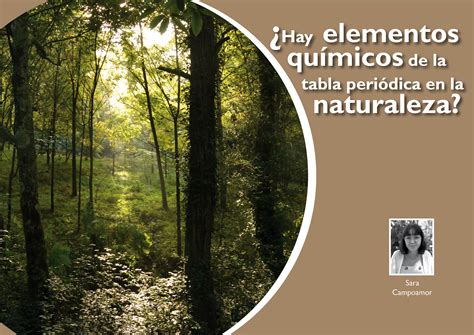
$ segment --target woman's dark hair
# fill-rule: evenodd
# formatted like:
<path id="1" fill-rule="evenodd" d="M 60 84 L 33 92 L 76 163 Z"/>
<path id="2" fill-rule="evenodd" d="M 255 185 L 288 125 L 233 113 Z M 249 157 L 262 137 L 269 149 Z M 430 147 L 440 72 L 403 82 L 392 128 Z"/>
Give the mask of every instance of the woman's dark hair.
<path id="1" fill-rule="evenodd" d="M 423 231 L 419 225 L 415 223 L 409 223 L 404 229 L 401 240 L 399 243 L 400 245 L 400 251 L 403 255 L 408 253 L 408 249 L 405 242 L 405 237 L 408 236 L 420 235 L 422 239 L 418 252 L 420 254 L 424 254 L 424 253 L 426 249 L 426 244 L 424 235 Z"/>

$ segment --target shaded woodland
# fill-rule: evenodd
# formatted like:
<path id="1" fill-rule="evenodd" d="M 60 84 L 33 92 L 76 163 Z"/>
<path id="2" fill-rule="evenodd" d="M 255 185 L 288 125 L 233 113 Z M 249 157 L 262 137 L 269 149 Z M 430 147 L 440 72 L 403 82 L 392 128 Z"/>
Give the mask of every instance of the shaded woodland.
<path id="1" fill-rule="evenodd" d="M 186 0 L 167 0 L 160 2 L 141 0 L 53 0 L 21 16 L 0 30 L 0 321 L 19 334 L 220 334 L 244 317 L 265 295 L 284 267 L 295 242 L 301 225 L 306 197 L 307 168 L 303 135 L 293 103 L 269 61 L 237 30 L 213 14 Z"/>

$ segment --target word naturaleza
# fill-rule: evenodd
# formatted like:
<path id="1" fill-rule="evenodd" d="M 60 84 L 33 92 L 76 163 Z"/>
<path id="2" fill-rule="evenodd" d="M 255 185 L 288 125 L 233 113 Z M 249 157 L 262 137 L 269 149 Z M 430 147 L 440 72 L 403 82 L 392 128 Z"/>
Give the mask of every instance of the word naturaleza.
<path id="1" fill-rule="evenodd" d="M 415 100 L 408 99 L 405 94 L 400 94 L 398 99 L 378 100 L 363 99 L 365 100 L 353 99 L 350 95 L 344 100 L 314 100 L 314 114 L 377 114 L 380 112 L 387 114 L 439 114 L 458 114 L 457 107 L 461 99 L 460 94 L 452 94 L 453 102 L 446 100 L 433 100 L 429 99 Z"/>

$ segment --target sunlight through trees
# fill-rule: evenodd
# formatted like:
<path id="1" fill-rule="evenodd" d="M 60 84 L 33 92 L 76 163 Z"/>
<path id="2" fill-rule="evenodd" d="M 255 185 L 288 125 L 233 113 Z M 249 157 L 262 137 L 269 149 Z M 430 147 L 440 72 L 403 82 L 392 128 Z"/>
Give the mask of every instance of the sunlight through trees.
<path id="1" fill-rule="evenodd" d="M 52 0 L 7 24 L 0 37 L 0 320 L 18 333 L 139 333 L 220 334 L 245 316 L 267 292 L 288 258 L 298 234 L 305 202 L 307 173 L 304 140 L 293 104 L 276 73 L 256 49 L 241 33 L 218 17 L 187 0 L 145 1 L 92 0 L 78 1 Z"/>

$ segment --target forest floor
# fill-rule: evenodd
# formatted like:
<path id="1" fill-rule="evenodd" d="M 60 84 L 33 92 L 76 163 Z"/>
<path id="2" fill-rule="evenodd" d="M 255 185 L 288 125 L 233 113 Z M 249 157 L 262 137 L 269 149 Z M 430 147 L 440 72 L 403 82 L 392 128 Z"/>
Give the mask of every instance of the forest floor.
<path id="1" fill-rule="evenodd" d="M 45 319 L 51 333 L 77 333 L 77 329 L 86 329 L 92 333 L 130 333 L 126 327 L 143 327 L 143 333 L 150 333 L 146 327 L 169 330 L 176 334 L 175 326 L 192 327 L 183 269 L 183 259 L 177 256 L 175 178 L 174 170 L 169 163 L 165 175 L 169 210 L 163 209 L 157 169 L 151 167 L 156 163 L 152 156 L 121 155 L 115 162 L 115 170 L 111 157 L 94 157 L 94 192 L 93 215 L 86 209 L 89 198 L 88 182 L 89 159 L 82 162 L 83 175 L 81 183 L 82 214 L 78 233 L 77 206 L 79 197 L 71 197 L 71 160 L 57 154 L 55 162 L 55 211 L 51 212 L 51 173 L 45 154 L 39 154 L 37 162 L 39 205 L 47 246 L 52 298 L 48 301 Z M 270 272 L 258 255 L 252 206 L 248 195 L 253 180 L 246 178 L 242 168 L 237 167 L 229 172 L 227 182 L 227 209 L 216 209 L 212 248 L 215 291 L 221 304 L 223 325 L 228 328 L 247 314 L 270 288 L 274 280 Z M 13 187 L 13 218 L 7 245 L 8 270 L 4 272 L 3 283 L 0 287 L 0 297 L 9 296 L 4 301 L 0 300 L 0 320 L 20 333 L 29 315 L 24 315 L 26 288 L 24 237 L 19 205 L 19 183 L 16 175 Z M 298 184 L 288 183 L 284 193 L 285 198 L 278 206 L 284 206 L 287 257 L 292 249 L 300 226 L 305 195 Z M 6 219 L 7 207 L 8 178 L 11 168 L 11 150 L 6 148 L 0 155 L 0 214 Z M 183 210 L 182 225 L 185 216 Z"/>
<path id="2" fill-rule="evenodd" d="M 167 171 L 165 178 L 167 189 L 169 210 L 163 210 L 158 173 L 152 166 L 153 162 L 151 158 L 120 156 L 116 161 L 114 170 L 112 159 L 107 157 L 94 157 L 94 186 L 93 190 L 94 202 L 94 216 L 88 215 L 87 204 L 89 199 L 88 178 L 89 160 L 83 160 L 82 167 L 84 174 L 82 178 L 81 198 L 82 216 L 80 222 L 80 231 L 96 234 L 103 245 L 119 253 L 125 252 L 135 258 L 139 267 L 157 274 L 165 275 L 175 267 L 177 261 L 176 240 L 176 212 L 174 170 Z M 42 154 L 37 157 L 39 206 L 48 246 L 50 267 L 59 273 L 71 263 L 71 249 L 74 241 L 79 239 L 77 213 L 78 197 L 71 197 L 71 160 L 62 155 L 57 155 L 55 161 L 55 210 L 51 212 L 51 194 L 50 189 L 51 171 L 47 164 L 46 154 Z M 7 149 L 0 156 L 0 211 L 6 218 L 7 208 L 7 191 L 8 179 L 11 163 L 11 151 Z M 13 219 L 10 233 L 21 245 L 22 229 L 19 208 L 19 183 L 16 175 L 13 186 Z"/>

